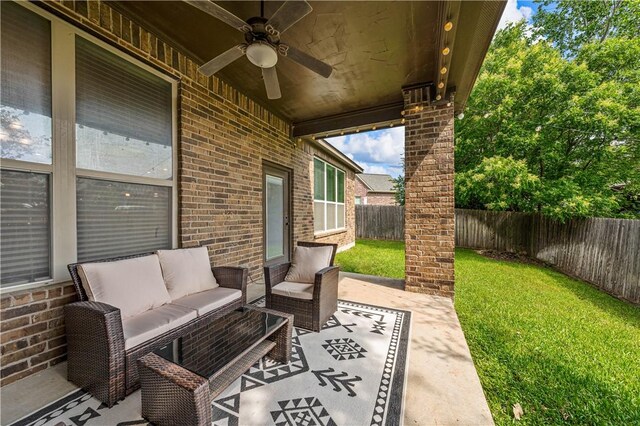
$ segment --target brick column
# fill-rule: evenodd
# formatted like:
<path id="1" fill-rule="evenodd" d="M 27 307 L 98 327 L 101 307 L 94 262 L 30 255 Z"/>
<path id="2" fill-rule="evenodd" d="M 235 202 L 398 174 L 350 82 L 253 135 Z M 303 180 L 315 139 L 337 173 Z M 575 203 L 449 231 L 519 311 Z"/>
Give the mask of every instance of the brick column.
<path id="1" fill-rule="evenodd" d="M 405 154 L 406 198 L 405 213 L 406 277 L 405 290 L 443 296 L 454 298 L 454 250 L 455 246 L 454 233 L 454 113 L 453 106 L 442 105 L 430 106 L 427 98 L 424 102 L 422 96 L 417 96 L 414 90 L 405 92 Z"/>

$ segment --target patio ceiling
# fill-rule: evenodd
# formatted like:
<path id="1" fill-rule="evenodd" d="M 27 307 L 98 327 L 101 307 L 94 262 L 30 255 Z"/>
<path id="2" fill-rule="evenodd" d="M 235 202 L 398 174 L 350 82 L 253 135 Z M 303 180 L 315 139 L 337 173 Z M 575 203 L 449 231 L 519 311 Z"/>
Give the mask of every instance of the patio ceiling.
<path id="1" fill-rule="evenodd" d="M 313 11 L 282 35 L 285 42 L 330 64 L 335 68 L 330 78 L 326 79 L 285 58 L 279 58 L 277 69 L 283 97 L 277 100 L 267 99 L 259 68 L 253 65 L 244 56 L 218 73 L 219 77 L 294 124 L 294 136 L 326 133 L 346 128 L 400 120 L 403 106 L 402 87 L 417 84 L 431 84 L 430 93 L 434 98 L 438 93 L 444 101 L 455 91 L 456 110 L 463 109 L 504 7 L 503 1 L 420 1 L 398 2 L 376 1 L 311 1 Z M 203 63 L 243 41 L 242 34 L 218 20 L 181 1 L 117 1 L 113 6 Z M 244 20 L 260 14 L 260 3 L 255 1 L 245 2 L 217 1 L 222 6 Z M 280 1 L 266 1 L 265 16 L 270 17 L 281 5 Z M 443 65 L 449 69 L 444 76 L 445 87 L 438 92 L 437 85 L 444 78 L 440 71 Z M 445 58 L 441 53 L 443 46 L 450 46 L 452 52 Z M 442 31 L 447 20 L 454 24 L 451 31 Z"/>

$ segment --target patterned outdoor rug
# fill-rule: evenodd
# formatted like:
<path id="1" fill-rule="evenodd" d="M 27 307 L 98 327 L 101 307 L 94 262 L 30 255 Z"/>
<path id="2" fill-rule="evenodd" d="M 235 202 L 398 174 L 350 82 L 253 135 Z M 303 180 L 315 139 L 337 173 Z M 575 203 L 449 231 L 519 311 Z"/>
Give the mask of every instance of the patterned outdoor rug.
<path id="1" fill-rule="evenodd" d="M 294 327 L 293 338 L 292 362 L 286 365 L 264 360 L 257 363 L 213 402 L 213 425 L 262 425 L 266 424 L 285 425 L 402 425 L 403 406 L 410 320 L 409 312 L 339 300 L 338 311 L 318 334 Z M 17 425 L 147 425 L 141 417 L 140 392 L 136 392 L 109 409 L 80 389 L 19 421 Z M 265 299 L 259 299 L 255 304 L 262 306 Z"/>

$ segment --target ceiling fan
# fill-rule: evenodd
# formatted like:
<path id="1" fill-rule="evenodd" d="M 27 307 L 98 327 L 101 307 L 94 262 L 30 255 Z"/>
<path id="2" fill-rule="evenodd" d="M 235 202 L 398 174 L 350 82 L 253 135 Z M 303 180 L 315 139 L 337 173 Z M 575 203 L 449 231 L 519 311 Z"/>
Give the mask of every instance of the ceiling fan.
<path id="1" fill-rule="evenodd" d="M 187 3 L 218 19 L 244 33 L 245 42 L 234 47 L 219 55 L 201 66 L 198 70 L 209 77 L 245 54 L 251 63 L 261 68 L 268 99 L 277 99 L 281 98 L 281 93 L 275 66 L 278 60 L 278 54 L 292 60 L 326 78 L 330 76 L 333 70 L 331 66 L 295 48 L 281 42 L 280 35 L 313 10 L 310 4 L 306 1 L 287 1 L 268 19 L 264 18 L 264 1 L 261 2 L 261 16 L 249 18 L 246 22 L 220 6 L 210 1 L 194 0 L 183 0 Z"/>

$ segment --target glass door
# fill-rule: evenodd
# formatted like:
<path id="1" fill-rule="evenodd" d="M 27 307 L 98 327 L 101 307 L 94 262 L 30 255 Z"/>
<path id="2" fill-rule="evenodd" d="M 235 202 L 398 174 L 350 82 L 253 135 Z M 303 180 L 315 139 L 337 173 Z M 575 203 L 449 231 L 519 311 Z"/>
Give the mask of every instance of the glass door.
<path id="1" fill-rule="evenodd" d="M 290 227 L 289 220 L 290 216 L 289 189 L 289 170 L 272 165 L 263 165 L 263 208 L 264 230 L 264 260 L 267 265 L 290 261 Z"/>

